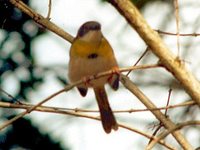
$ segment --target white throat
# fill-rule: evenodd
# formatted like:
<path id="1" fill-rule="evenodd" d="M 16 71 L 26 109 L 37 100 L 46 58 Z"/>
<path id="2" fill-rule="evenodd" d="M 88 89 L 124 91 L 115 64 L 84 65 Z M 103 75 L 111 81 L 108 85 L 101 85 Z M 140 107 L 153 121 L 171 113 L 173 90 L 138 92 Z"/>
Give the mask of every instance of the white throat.
<path id="1" fill-rule="evenodd" d="M 98 31 L 90 31 L 80 38 L 81 40 L 89 42 L 97 42 L 101 41 L 102 37 L 102 34 L 100 30 Z"/>

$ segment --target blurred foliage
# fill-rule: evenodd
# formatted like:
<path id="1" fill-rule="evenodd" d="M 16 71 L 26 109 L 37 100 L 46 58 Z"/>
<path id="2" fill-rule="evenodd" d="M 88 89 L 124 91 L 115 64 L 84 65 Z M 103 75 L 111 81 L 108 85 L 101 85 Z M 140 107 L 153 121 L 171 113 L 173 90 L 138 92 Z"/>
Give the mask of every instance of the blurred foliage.
<path id="1" fill-rule="evenodd" d="M 32 53 L 31 48 L 31 42 L 37 37 L 43 34 L 45 34 L 45 30 L 36 25 L 34 21 L 26 15 L 12 5 L 6 0 L 0 0 L 0 88 L 3 89 L 7 86 L 14 87 L 15 92 L 9 93 L 14 97 L 13 99 L 1 91 L 0 92 L 0 101 L 9 101 L 17 99 L 20 100 L 27 100 L 29 92 L 35 90 L 37 86 L 43 83 L 44 79 L 44 73 L 47 69 L 35 67 L 35 57 Z M 31 149 L 62 149 L 59 143 L 53 141 L 48 135 L 44 135 L 39 132 L 38 128 L 34 127 L 31 122 L 26 119 L 20 119 L 12 124 L 11 128 L 5 132 L 0 132 L 0 149 Z M 2 109 L 0 113 L 1 113 L 1 119 L 9 117 L 10 118 L 16 112 L 13 110 L 11 111 L 6 109 Z M 10 82 L 9 77 L 14 77 L 15 82 Z M 29 0 L 23 0 L 24 3 L 29 4 Z"/>
<path id="2" fill-rule="evenodd" d="M 18 149 L 41 150 L 47 149 L 50 150 L 61 150 L 63 149 L 58 142 L 53 141 L 47 134 L 41 134 L 38 129 L 37 127 L 33 126 L 31 122 L 26 119 L 21 118 L 13 123 L 11 129 L 6 131 L 6 133 L 0 135 L 0 150 Z"/>
<path id="3" fill-rule="evenodd" d="M 43 30 L 39 29 L 33 21 L 26 15 L 21 12 L 17 9 L 12 6 L 7 0 L 0 0 L 0 25 L 1 29 L 0 31 L 1 35 L 0 46 L 0 85 L 2 89 L 2 82 L 6 83 L 7 79 L 10 75 L 14 76 L 17 81 L 19 87 L 17 90 L 19 91 L 14 96 L 19 99 L 27 99 L 27 94 L 30 90 L 34 90 L 35 85 L 43 82 L 42 72 L 38 72 L 34 67 L 34 57 L 31 52 L 31 41 L 40 35 L 45 33 Z M 6 98 L 2 96 L 0 99 L 5 100 Z M 28 4 L 28 0 L 23 1 Z M 21 70 L 21 74 L 19 73 Z"/>

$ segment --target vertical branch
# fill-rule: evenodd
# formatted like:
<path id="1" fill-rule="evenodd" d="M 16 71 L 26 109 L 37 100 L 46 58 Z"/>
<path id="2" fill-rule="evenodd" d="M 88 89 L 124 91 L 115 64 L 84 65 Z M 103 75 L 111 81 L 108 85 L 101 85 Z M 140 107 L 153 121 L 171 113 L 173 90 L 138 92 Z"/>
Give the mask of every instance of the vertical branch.
<path id="1" fill-rule="evenodd" d="M 50 17 L 51 13 L 52 1 L 53 0 L 49 0 L 48 9 L 48 13 L 46 18 L 49 20 L 52 19 Z"/>
<path id="2" fill-rule="evenodd" d="M 166 118 L 167 116 L 168 108 L 171 96 L 172 90 L 170 87 L 169 91 L 167 101 L 165 113 Z"/>
<path id="3" fill-rule="evenodd" d="M 175 13 L 176 23 L 176 30 L 177 38 L 177 42 L 178 56 L 180 56 L 180 39 L 179 41 L 180 37 L 180 33 L 179 20 L 179 11 L 178 0 L 174 0 Z"/>
<path id="4" fill-rule="evenodd" d="M 168 95 L 166 107 L 165 112 L 165 114 L 164 114 L 166 118 L 168 117 L 167 114 L 167 112 L 169 108 L 168 105 L 169 107 L 169 103 L 171 95 L 172 89 L 170 89 Z M 160 121 L 158 126 L 155 131 L 154 131 L 152 135 L 155 136 L 156 136 L 157 132 L 161 129 L 162 126 L 163 128 L 163 123 Z M 148 144 L 148 145 L 151 144 L 151 143 L 153 139 L 154 138 L 151 138 Z"/>

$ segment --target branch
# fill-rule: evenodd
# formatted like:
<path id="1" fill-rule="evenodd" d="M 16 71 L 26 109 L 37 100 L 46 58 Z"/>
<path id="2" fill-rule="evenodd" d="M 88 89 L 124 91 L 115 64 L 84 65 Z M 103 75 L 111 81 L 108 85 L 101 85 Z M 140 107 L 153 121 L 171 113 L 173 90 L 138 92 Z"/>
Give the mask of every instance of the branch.
<path id="1" fill-rule="evenodd" d="M 160 107 L 152 109 L 135 109 L 119 110 L 113 110 L 114 113 L 131 113 L 151 111 L 160 110 L 172 109 L 175 108 L 189 106 L 195 105 L 195 103 L 191 100 L 189 101 L 187 101 L 179 104 L 166 106 L 162 107 Z M 1 102 L 1 98 L 0 101 L 0 107 L 5 108 L 21 109 L 25 109 L 25 108 L 33 106 L 32 104 L 23 102 L 20 101 L 20 102 L 13 103 L 9 102 Z M 60 110 L 76 112 L 87 113 L 98 113 L 99 111 L 100 110 L 96 110 L 77 108 L 69 108 L 59 107 L 55 107 L 41 106 L 43 108 L 50 108 L 56 110 Z M 39 112 L 40 106 L 36 107 L 39 109 L 37 109 Z"/>
<path id="2" fill-rule="evenodd" d="M 141 37 L 146 43 L 154 54 L 159 58 L 162 64 L 167 70 L 171 72 L 173 76 L 177 79 L 186 91 L 191 97 L 200 107 L 200 84 L 198 80 L 193 76 L 193 74 L 188 71 L 185 66 L 178 57 L 175 56 L 165 44 L 162 40 L 158 34 L 158 33 L 151 29 L 151 28 L 147 23 L 138 10 L 129 0 L 109 0 L 109 1 L 125 18 L 129 23 L 138 33 Z"/>
<path id="3" fill-rule="evenodd" d="M 134 64 L 133 66 L 136 66 L 147 53 L 149 51 L 148 48 L 148 46 L 146 49 L 139 58 Z M 127 77 L 131 72 L 131 70 L 127 72 L 129 73 L 126 74 Z"/>
<path id="4" fill-rule="evenodd" d="M 111 3 L 119 10 L 121 14 L 125 16 L 128 21 L 136 30 L 144 40 L 149 46 L 154 53 L 155 54 L 159 57 L 163 65 L 178 79 L 191 97 L 200 105 L 200 85 L 196 79 L 192 74 L 188 72 L 184 65 L 173 55 L 165 45 L 157 34 L 150 28 L 146 22 L 142 17 L 138 11 L 129 1 L 125 0 L 110 0 Z M 60 36 L 65 39 L 71 43 L 73 41 L 73 37 L 62 29 L 57 26 L 53 23 L 39 14 L 37 13 L 26 5 L 20 0 L 9 0 L 13 5 L 28 15 L 39 24 Z"/>
<path id="5" fill-rule="evenodd" d="M 13 118 L 7 121 L 6 121 L 1 125 L 0 126 L 0 130 L 4 129 L 6 127 L 11 124 L 15 121 L 21 118 L 27 114 L 31 112 L 39 106 L 40 106 L 52 98 L 65 91 L 65 92 L 68 91 L 74 87 L 85 82 L 84 80 L 80 80 L 72 84 L 68 85 L 63 89 L 51 95 L 37 104 L 26 111 L 19 114 Z M 155 64 L 151 65 L 147 65 L 135 66 L 124 68 L 119 69 L 120 72 L 131 71 L 129 70 L 143 69 L 159 67 L 159 65 Z M 102 72 L 97 74 L 97 75 L 90 76 L 89 79 L 90 81 L 101 77 L 113 74 L 113 70 L 109 70 L 109 71 Z"/>
<path id="6" fill-rule="evenodd" d="M 152 111 L 151 109 L 155 109 L 156 107 L 149 99 L 149 98 L 140 91 L 134 83 L 125 76 L 123 75 L 122 74 L 120 79 L 123 85 L 132 93 L 149 109 L 150 109 L 153 115 L 162 123 L 167 130 L 170 130 L 176 128 L 176 125 L 168 118 L 159 110 L 154 110 Z M 177 131 L 173 131 L 172 134 L 180 145 L 185 149 L 187 150 L 191 150 L 193 149 L 191 145 L 190 144 L 181 133 L 179 130 L 175 130 Z"/>
<path id="7" fill-rule="evenodd" d="M 180 26 L 179 15 L 179 9 L 178 0 L 174 0 L 175 13 L 176 23 L 176 29 L 177 33 L 176 31 L 177 35 L 177 41 L 175 42 L 177 42 L 178 56 L 180 56 L 180 32 L 179 34 L 180 30 Z"/>
<path id="8" fill-rule="evenodd" d="M 46 18 L 49 20 L 51 19 L 50 17 L 51 13 L 51 10 L 52 2 L 53 1 L 49 0 L 48 9 L 48 13 Z"/>
<path id="9" fill-rule="evenodd" d="M 9 0 L 10 2 L 11 3 L 16 7 L 29 16 L 37 23 L 51 31 L 55 33 L 64 39 L 71 43 L 72 43 L 73 39 L 73 35 L 72 37 L 69 33 L 66 32 L 62 29 L 49 20 L 49 18 L 46 18 L 39 14 L 29 7 L 24 3 L 20 0 Z M 50 13 L 50 10 L 49 11 Z"/>
<path id="10" fill-rule="evenodd" d="M 200 121 L 196 121 L 192 120 L 194 121 L 189 121 L 177 124 L 176 127 L 164 132 L 159 135 L 157 139 L 152 140 L 150 144 L 147 146 L 146 150 L 150 150 L 151 149 L 157 144 L 159 140 L 161 140 L 166 137 L 171 133 L 175 131 L 183 128 L 184 127 L 194 125 L 200 125 Z"/>
<path id="11" fill-rule="evenodd" d="M 27 114 L 31 112 L 39 106 L 46 102 L 50 99 L 61 93 L 65 91 L 65 89 L 63 89 L 53 94 L 42 101 L 38 103 L 38 104 L 31 107 L 25 111 L 21 113 L 9 120 L 4 122 L 1 126 L 0 124 L 0 130 L 1 130 L 13 123 L 15 121 L 21 118 Z M 70 85 L 67 87 L 65 88 L 70 88 L 71 87 L 72 89 L 72 86 Z"/>
<path id="12" fill-rule="evenodd" d="M 177 36 L 178 34 L 177 33 L 173 33 L 159 30 L 154 30 L 160 34 L 170 35 L 173 36 Z M 200 36 L 200 33 L 179 33 L 179 36 L 196 36 L 194 37 Z"/>
<path id="13" fill-rule="evenodd" d="M 84 113 L 76 112 L 76 110 L 66 110 L 66 108 L 51 107 L 45 106 L 39 106 L 28 104 L 15 104 L 4 102 L 0 102 L 0 106 L 2 106 L 6 108 L 17 108 L 30 110 L 31 108 L 36 107 L 34 110 L 34 111 L 47 112 L 59 114 L 68 115 L 79 117 L 91 119 L 100 121 L 100 119 L 101 118 L 90 115 Z M 121 123 L 118 123 L 119 126 L 130 131 L 137 133 L 149 139 L 151 138 L 155 140 L 157 140 L 157 138 L 148 134 L 144 132 L 139 130 L 132 127 L 130 127 Z M 173 147 L 161 140 L 160 140 L 157 142 L 169 149 L 174 150 L 176 150 Z"/>
<path id="14" fill-rule="evenodd" d="M 200 107 L 200 85 L 196 78 L 189 72 L 187 70 L 185 66 L 166 46 L 160 38 L 156 32 L 151 29 L 135 7 L 134 7 L 130 1 L 126 0 L 110 0 L 111 3 L 119 10 L 121 14 L 125 16 L 128 22 L 132 25 L 147 44 L 155 55 L 159 57 L 162 64 L 168 70 L 177 78 L 191 97 L 197 102 Z M 65 39 L 70 42 L 73 42 L 73 37 L 60 28 L 50 21 L 37 13 L 26 5 L 20 0 L 9 0 L 11 3 L 28 15 L 39 24 L 57 34 Z M 163 122 L 164 126 L 169 130 L 176 127 L 175 125 L 158 110 L 152 112 L 156 117 L 158 119 Z M 193 149 L 186 139 L 182 135 L 178 130 L 171 132 L 184 149 Z M 25 111 L 9 121 L 11 122 L 22 117 L 28 113 L 29 113 L 50 99 L 49 97 L 36 105 L 31 107 Z M 155 106 L 151 103 L 145 95 L 141 95 L 143 96 L 139 98 L 147 98 L 143 100 L 148 100 L 142 102 L 149 108 L 155 108 Z M 122 77 L 122 82 L 124 82 L 124 85 L 130 88 L 132 87 L 131 80 L 126 80 L 131 83 L 126 85 L 126 81 L 125 77 Z M 84 81 L 79 81 L 71 86 L 68 88 L 72 88 L 75 86 L 82 83 Z M 94 76 L 90 79 L 96 79 L 98 76 Z M 60 91 L 56 93 L 56 95 L 64 91 Z M 138 93 L 131 91 L 136 94 Z M 110 75 L 113 72 L 111 71 Z"/>

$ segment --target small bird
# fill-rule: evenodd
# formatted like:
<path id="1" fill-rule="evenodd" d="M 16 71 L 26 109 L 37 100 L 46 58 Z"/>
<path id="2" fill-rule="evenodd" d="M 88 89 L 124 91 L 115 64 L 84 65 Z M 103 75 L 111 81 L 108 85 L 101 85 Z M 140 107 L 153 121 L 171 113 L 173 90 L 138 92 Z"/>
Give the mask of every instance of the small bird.
<path id="1" fill-rule="evenodd" d="M 108 82 L 114 90 L 117 90 L 119 86 L 119 73 L 117 73 L 118 65 L 116 60 L 114 54 L 113 50 L 109 43 L 103 35 L 101 31 L 101 24 L 95 21 L 90 21 L 83 24 L 79 29 L 77 34 L 72 43 L 70 50 L 69 70 L 68 75 L 71 83 L 75 82 L 84 78 L 86 82 L 82 84 L 77 86 L 78 90 L 82 96 L 86 96 L 89 87 L 93 88 L 99 109 L 100 113 L 100 117 L 102 122 L 103 127 L 106 133 L 110 133 L 112 129 L 116 130 L 118 129 L 118 125 L 114 116 L 111 108 L 109 104 L 107 96 L 104 85 Z M 90 76 L 95 75 L 101 72 L 107 71 L 109 70 L 114 70 L 115 72 L 111 75 L 110 75 L 93 80 L 87 82 L 87 78 Z"/>

